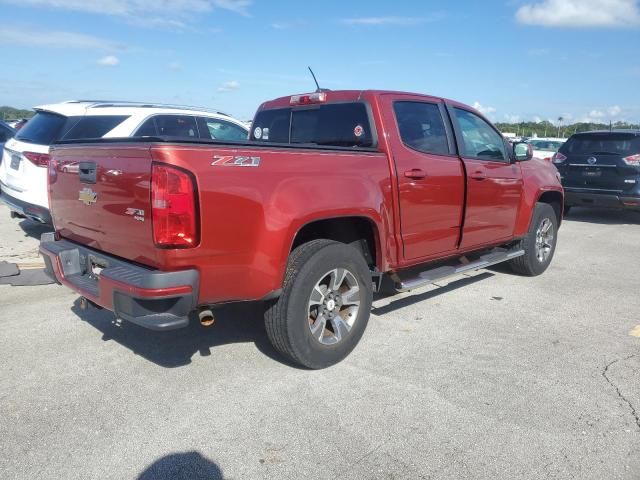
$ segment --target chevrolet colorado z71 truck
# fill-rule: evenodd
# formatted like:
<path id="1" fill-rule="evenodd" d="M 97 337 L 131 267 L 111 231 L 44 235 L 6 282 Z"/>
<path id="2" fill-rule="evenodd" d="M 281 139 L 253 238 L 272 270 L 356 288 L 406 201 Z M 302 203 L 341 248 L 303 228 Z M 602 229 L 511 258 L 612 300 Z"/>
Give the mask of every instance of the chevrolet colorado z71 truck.
<path id="1" fill-rule="evenodd" d="M 54 146 L 49 169 L 49 189 L 55 232 L 42 237 L 40 249 L 51 275 L 93 304 L 112 310 L 119 318 L 156 330 L 184 327 L 198 311 L 202 323 L 212 323 L 214 306 L 230 302 L 262 300 L 265 304 L 266 331 L 275 348 L 291 360 L 309 368 L 323 368 L 344 359 L 361 339 L 369 318 L 373 292 L 384 282 L 403 292 L 454 274 L 506 261 L 516 273 L 533 276 L 543 273 L 553 258 L 563 205 L 563 192 L 557 171 L 551 163 L 533 159 L 530 148 L 522 143 L 510 148 L 496 128 L 476 110 L 454 101 L 416 94 L 379 91 L 323 91 L 273 100 L 260 105 L 247 142 L 189 141 L 168 138 L 104 139 L 91 142 L 62 142 Z"/>

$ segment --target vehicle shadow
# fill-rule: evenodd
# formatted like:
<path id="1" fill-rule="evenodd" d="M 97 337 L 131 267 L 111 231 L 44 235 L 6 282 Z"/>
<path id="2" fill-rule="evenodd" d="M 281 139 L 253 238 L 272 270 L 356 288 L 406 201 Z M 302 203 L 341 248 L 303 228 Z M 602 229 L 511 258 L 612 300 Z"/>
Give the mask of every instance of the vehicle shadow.
<path id="1" fill-rule="evenodd" d="M 286 365 L 296 368 L 302 368 L 289 362 L 273 348 L 266 334 L 263 321 L 264 305 L 260 302 L 248 302 L 225 305 L 215 310 L 216 323 L 210 327 L 201 326 L 196 315 L 192 316 L 189 326 L 185 328 L 163 332 L 148 330 L 126 321 L 118 320 L 112 312 L 91 307 L 85 310 L 80 308 L 80 300 L 78 297 L 71 309 L 78 317 L 102 333 L 102 341 L 115 341 L 136 354 L 164 368 L 176 368 L 190 364 L 194 355 L 211 356 L 211 349 L 222 345 L 253 342 L 258 350 L 268 357 Z"/>
<path id="2" fill-rule="evenodd" d="M 53 227 L 49 225 L 42 224 L 38 222 L 28 219 L 24 219 L 19 222 L 20 227 L 26 235 L 35 239 L 40 240 L 41 235 L 44 233 L 53 232 Z"/>
<path id="3" fill-rule="evenodd" d="M 564 221 L 571 222 L 593 223 L 605 225 L 625 225 L 623 224 L 635 225 L 640 224 L 640 211 L 604 209 L 577 207 L 572 207 L 569 213 L 565 216 Z"/>
<path id="4" fill-rule="evenodd" d="M 176 480 L 223 480 L 224 478 L 222 471 L 216 463 L 209 460 L 197 451 L 169 454 L 156 461 L 144 470 L 137 478 L 137 480 L 163 480 L 167 479 Z"/>
<path id="5" fill-rule="evenodd" d="M 379 307 L 372 307 L 372 314 L 379 316 L 387 314 L 403 308 L 450 292 L 495 276 L 495 274 L 487 271 L 481 273 L 473 276 L 463 276 L 462 278 L 452 281 L 445 285 L 436 289 L 412 295 L 403 297 L 393 300 L 393 295 L 375 295 L 374 301 L 390 298 L 392 299 L 389 304 Z"/>

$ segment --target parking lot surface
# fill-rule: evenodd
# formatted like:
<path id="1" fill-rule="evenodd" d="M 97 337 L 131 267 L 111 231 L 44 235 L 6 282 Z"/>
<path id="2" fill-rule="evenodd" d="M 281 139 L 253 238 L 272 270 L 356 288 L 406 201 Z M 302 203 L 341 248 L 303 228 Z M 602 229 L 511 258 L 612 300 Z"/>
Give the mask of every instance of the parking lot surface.
<path id="1" fill-rule="evenodd" d="M 346 361 L 324 371 L 302 371 L 283 362 L 270 346 L 262 325 L 261 305 L 235 305 L 221 311 L 216 325 L 206 330 L 198 325 L 174 332 L 155 333 L 116 320 L 110 312 L 78 309 L 78 296 L 61 286 L 15 287 L 0 285 L 0 479 L 199 479 L 306 478 L 310 479 L 409 478 L 640 479 L 640 375 L 639 214 L 575 209 L 562 225 L 555 261 L 544 275 L 531 279 L 504 273 L 504 269 L 485 270 L 410 294 L 377 300 L 364 338 Z M 0 260 L 32 262 L 40 229 L 27 221 L 9 220 L 6 208 L 0 206 Z"/>

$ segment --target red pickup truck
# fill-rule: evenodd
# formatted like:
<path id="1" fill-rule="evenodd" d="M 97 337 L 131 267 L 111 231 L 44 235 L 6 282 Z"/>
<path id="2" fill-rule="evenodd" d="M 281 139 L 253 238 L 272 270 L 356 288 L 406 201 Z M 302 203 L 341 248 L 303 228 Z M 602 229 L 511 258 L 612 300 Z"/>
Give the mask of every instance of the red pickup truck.
<path id="1" fill-rule="evenodd" d="M 452 275 L 506 261 L 517 274 L 537 275 L 545 271 L 553 257 L 563 206 L 563 192 L 555 166 L 533 158 L 527 144 L 509 145 L 491 123 L 474 109 L 451 100 L 416 94 L 381 91 L 321 91 L 268 101 L 258 108 L 248 141 L 236 143 L 165 138 L 102 139 L 87 143 L 63 142 L 53 147 L 49 171 L 49 189 L 55 232 L 42 236 L 40 249 L 52 277 L 78 292 L 86 302 L 112 310 L 120 318 L 154 330 L 181 328 L 198 314 L 203 325 L 212 323 L 214 306 L 230 302 L 264 300 L 266 331 L 275 348 L 289 359 L 308 368 L 323 368 L 344 359 L 360 340 L 368 321 L 373 294 L 383 283 L 404 292 Z"/>

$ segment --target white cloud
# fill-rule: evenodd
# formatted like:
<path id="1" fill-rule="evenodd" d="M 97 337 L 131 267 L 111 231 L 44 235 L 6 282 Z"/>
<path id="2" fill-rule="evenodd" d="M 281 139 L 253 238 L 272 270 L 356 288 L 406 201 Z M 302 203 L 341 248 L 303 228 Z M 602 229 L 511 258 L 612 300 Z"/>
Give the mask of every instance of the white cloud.
<path id="1" fill-rule="evenodd" d="M 516 123 L 520 122 L 521 117 L 519 115 L 505 114 L 504 117 L 507 123 Z"/>
<path id="2" fill-rule="evenodd" d="M 119 60 L 118 57 L 111 55 L 107 55 L 107 56 L 101 58 L 96 62 L 100 65 L 105 66 L 115 66 L 119 64 Z"/>
<path id="3" fill-rule="evenodd" d="M 605 113 L 601 111 L 597 110 L 593 110 L 587 115 L 592 118 L 596 118 L 600 119 L 604 117 L 605 115 Z"/>
<path id="4" fill-rule="evenodd" d="M 341 23 L 351 25 L 381 26 L 382 25 L 402 25 L 406 26 L 422 24 L 423 23 L 436 21 L 442 18 L 443 14 L 435 14 L 425 17 L 413 17 L 391 16 L 367 17 L 348 18 L 340 20 Z"/>
<path id="5" fill-rule="evenodd" d="M 174 61 L 167 64 L 167 67 L 169 70 L 176 71 L 180 70 L 182 67 L 181 63 L 176 61 Z"/>
<path id="6" fill-rule="evenodd" d="M 126 47 L 108 40 L 93 36 L 79 33 L 62 31 L 47 31 L 40 29 L 21 28 L 10 26 L 0 26 L 0 44 L 7 44 L 42 47 L 67 48 L 95 50 L 125 50 Z"/>
<path id="7" fill-rule="evenodd" d="M 240 87 L 240 83 L 235 80 L 231 80 L 233 81 L 228 81 L 224 83 L 218 88 L 218 92 L 229 92 L 238 90 Z"/>
<path id="8" fill-rule="evenodd" d="M 543 0 L 536 3 L 529 3 L 519 8 L 516 13 L 516 18 L 521 24 L 538 25 L 549 27 L 624 27 L 640 25 L 640 8 L 637 0 Z"/>
<path id="9" fill-rule="evenodd" d="M 480 112 L 481 113 L 488 116 L 496 112 L 496 108 L 489 106 L 484 106 L 477 101 L 473 103 L 473 108 Z"/>
<path id="10" fill-rule="evenodd" d="M 621 107 L 620 107 L 617 105 L 616 105 L 608 108 L 608 112 L 611 117 L 615 117 L 619 116 L 622 111 Z"/>
<path id="11" fill-rule="evenodd" d="M 207 13 L 217 9 L 232 12 L 244 16 L 249 16 L 248 8 L 252 5 L 252 0 L 101 0 L 0 0 L 1 3 L 25 6 L 55 8 L 124 18 L 127 22 L 137 26 L 181 29 L 185 27 L 185 21 L 195 18 L 199 14 Z"/>
<path id="12" fill-rule="evenodd" d="M 540 123 L 542 122 L 542 118 L 538 116 L 534 116 L 533 119 L 534 122 L 536 123 Z"/>

